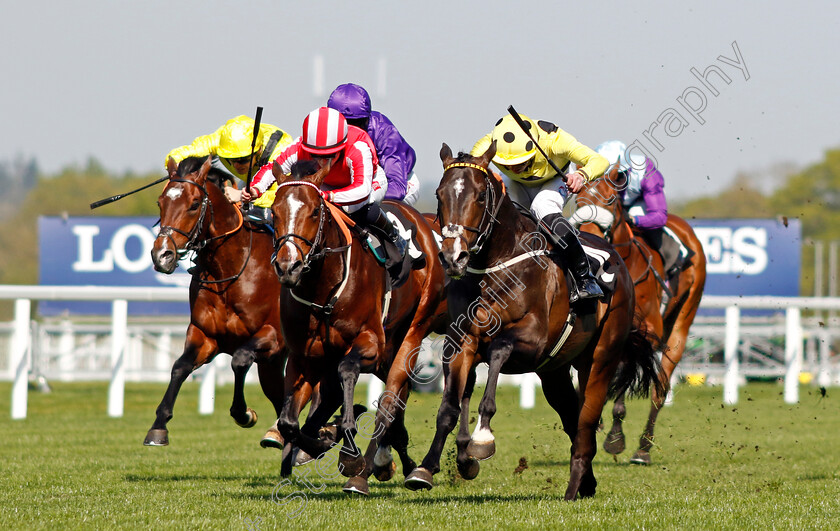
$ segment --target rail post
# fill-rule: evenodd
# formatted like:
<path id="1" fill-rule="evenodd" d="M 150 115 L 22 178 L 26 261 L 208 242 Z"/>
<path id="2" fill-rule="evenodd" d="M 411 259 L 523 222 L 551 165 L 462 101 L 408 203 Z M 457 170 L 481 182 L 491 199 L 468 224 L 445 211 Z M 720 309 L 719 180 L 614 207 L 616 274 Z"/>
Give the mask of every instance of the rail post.
<path id="1" fill-rule="evenodd" d="M 725 311 L 725 330 L 724 353 L 725 370 L 724 385 L 724 395 L 723 400 L 725 404 L 736 404 L 738 400 L 739 366 L 738 351 L 740 339 L 740 310 L 738 306 L 731 305 L 727 307 Z"/>
<path id="2" fill-rule="evenodd" d="M 15 304 L 15 314 L 14 329 L 11 344 L 11 350 L 10 367 L 13 372 L 13 382 L 11 402 L 11 419 L 25 419 L 27 415 L 28 397 L 28 376 L 30 368 L 30 348 L 31 344 L 30 321 L 31 301 L 27 299 L 16 299 Z"/>

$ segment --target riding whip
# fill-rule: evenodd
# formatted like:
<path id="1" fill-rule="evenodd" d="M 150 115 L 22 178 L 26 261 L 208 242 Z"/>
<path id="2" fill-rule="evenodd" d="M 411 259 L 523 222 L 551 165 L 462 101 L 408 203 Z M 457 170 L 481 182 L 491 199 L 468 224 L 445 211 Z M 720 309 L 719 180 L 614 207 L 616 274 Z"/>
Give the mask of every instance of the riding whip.
<path id="1" fill-rule="evenodd" d="M 255 121 L 251 146 L 251 155 L 249 161 L 249 167 L 247 175 L 245 191 L 250 193 L 250 188 L 253 166 L 253 157 L 257 136 L 259 132 L 263 107 L 258 106 L 256 110 Z M 243 205 L 243 210 L 247 210 L 250 203 L 246 202 Z"/>
<path id="2" fill-rule="evenodd" d="M 90 209 L 92 210 L 101 206 L 114 202 L 123 198 L 127 196 L 143 190 L 169 179 L 168 175 L 153 182 L 135 190 L 126 193 L 120 194 L 115 195 L 107 198 L 96 201 L 90 204 Z"/>
<path id="3" fill-rule="evenodd" d="M 566 180 L 566 176 L 562 171 L 545 152 L 537 142 L 530 132 L 524 121 L 517 112 L 512 105 L 508 107 L 508 111 L 523 131 L 534 144 L 539 152 L 545 157 L 547 161 L 558 174 L 565 183 Z"/>

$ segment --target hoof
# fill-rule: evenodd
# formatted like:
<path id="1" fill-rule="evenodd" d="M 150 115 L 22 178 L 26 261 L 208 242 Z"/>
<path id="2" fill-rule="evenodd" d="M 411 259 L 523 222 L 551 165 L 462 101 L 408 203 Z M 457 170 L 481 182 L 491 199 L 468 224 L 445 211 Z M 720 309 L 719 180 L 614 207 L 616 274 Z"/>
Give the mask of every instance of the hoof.
<path id="1" fill-rule="evenodd" d="M 466 450 L 468 456 L 480 460 L 485 460 L 491 458 L 495 453 L 495 442 L 493 441 L 479 443 L 471 440 L 468 445 Z"/>
<path id="2" fill-rule="evenodd" d="M 589 498 L 594 496 L 596 492 L 597 482 L 594 476 L 590 474 L 589 476 L 584 477 L 579 488 L 578 493 L 581 498 Z"/>
<path id="3" fill-rule="evenodd" d="M 250 408 L 246 408 L 246 415 L 248 419 L 246 422 L 241 423 L 234 417 L 235 422 L 241 427 L 245 428 L 249 428 L 253 427 L 257 423 L 258 417 L 256 412 Z"/>
<path id="4" fill-rule="evenodd" d="M 466 462 L 462 464 L 458 462 L 458 469 L 459 473 L 463 479 L 467 480 L 471 480 L 475 478 L 479 474 L 480 470 L 480 464 L 478 460 L 474 458 L 468 458 Z"/>
<path id="5" fill-rule="evenodd" d="M 341 454 L 339 458 L 341 465 L 341 474 L 348 478 L 360 475 L 364 469 L 366 464 L 365 460 L 363 456 L 354 457 L 345 457 L 345 454 Z"/>
<path id="6" fill-rule="evenodd" d="M 260 442 L 260 446 L 264 448 L 273 448 L 282 449 L 284 445 L 284 440 L 281 434 L 276 428 L 272 427 L 265 434 Z"/>
<path id="7" fill-rule="evenodd" d="M 315 460 L 311 455 L 304 451 L 296 448 L 297 452 L 294 458 L 294 466 L 301 466 L 313 461 Z"/>
<path id="8" fill-rule="evenodd" d="M 143 444 L 146 446 L 165 446 L 169 444 L 168 435 L 168 430 L 164 429 L 150 429 L 148 432 Z"/>
<path id="9" fill-rule="evenodd" d="M 329 443 L 335 443 L 338 439 L 338 427 L 334 425 L 328 425 L 319 429 L 318 437 L 322 440 Z"/>
<path id="10" fill-rule="evenodd" d="M 368 483 L 366 479 L 360 476 L 356 476 L 348 479 L 343 488 L 343 492 L 350 494 L 359 494 L 365 496 L 369 496 L 369 490 Z"/>
<path id="11" fill-rule="evenodd" d="M 433 480 L 431 472 L 424 468 L 418 467 L 413 470 L 405 479 L 404 486 L 410 490 L 416 491 L 419 490 L 428 490 L 432 488 L 433 484 Z"/>
<path id="12" fill-rule="evenodd" d="M 642 450 L 637 450 L 634 454 L 630 460 L 630 463 L 642 465 L 651 465 L 651 458 L 649 452 Z"/>
<path id="13" fill-rule="evenodd" d="M 390 480 L 395 475 L 396 471 L 396 463 L 392 460 L 389 465 L 381 466 L 375 465 L 373 469 L 373 475 L 378 481 L 383 482 Z"/>
<path id="14" fill-rule="evenodd" d="M 607 436 L 604 442 L 603 447 L 606 452 L 612 455 L 617 455 L 623 452 L 626 448 L 625 439 L 623 432 L 614 433 L 611 431 Z"/>

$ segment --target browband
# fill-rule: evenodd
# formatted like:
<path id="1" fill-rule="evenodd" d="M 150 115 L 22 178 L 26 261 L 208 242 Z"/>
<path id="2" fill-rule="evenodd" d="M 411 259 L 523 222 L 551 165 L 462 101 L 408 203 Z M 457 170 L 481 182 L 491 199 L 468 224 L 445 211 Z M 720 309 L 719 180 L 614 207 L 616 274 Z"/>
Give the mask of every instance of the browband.
<path id="1" fill-rule="evenodd" d="M 488 175 L 487 169 L 479 165 L 471 163 L 461 162 L 456 162 L 444 167 L 444 172 L 454 167 L 466 167 L 476 169 L 480 171 L 486 175 Z"/>

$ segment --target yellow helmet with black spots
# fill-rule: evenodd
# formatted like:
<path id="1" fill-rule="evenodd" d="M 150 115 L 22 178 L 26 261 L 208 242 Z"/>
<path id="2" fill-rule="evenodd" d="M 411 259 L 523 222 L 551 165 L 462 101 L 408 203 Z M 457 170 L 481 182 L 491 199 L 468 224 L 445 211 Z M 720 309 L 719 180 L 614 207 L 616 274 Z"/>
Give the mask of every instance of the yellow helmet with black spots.
<path id="1" fill-rule="evenodd" d="M 235 159 L 249 156 L 251 153 L 251 143 L 253 139 L 254 127 L 254 120 L 247 116 L 241 115 L 227 121 L 221 130 L 218 148 L 216 153 L 219 157 L 229 159 Z M 262 147 L 258 134 L 257 143 L 254 147 L 254 152 L 260 151 Z"/>
<path id="2" fill-rule="evenodd" d="M 511 166 L 523 163 L 534 157 L 537 151 L 536 146 L 511 115 L 506 115 L 497 122 L 492 132 L 492 140 L 496 140 L 496 154 L 493 159 L 495 163 L 507 166 Z M 520 115 L 529 133 L 536 139 L 539 135 L 537 124 L 527 116 Z"/>

